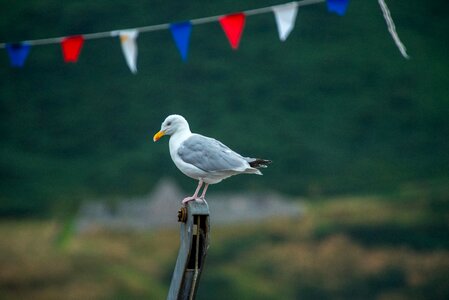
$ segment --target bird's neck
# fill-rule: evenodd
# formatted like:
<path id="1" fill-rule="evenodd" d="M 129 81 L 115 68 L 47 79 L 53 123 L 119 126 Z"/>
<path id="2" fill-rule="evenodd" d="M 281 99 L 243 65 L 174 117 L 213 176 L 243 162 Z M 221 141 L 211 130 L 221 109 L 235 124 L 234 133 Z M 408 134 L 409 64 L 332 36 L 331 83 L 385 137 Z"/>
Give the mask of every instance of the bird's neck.
<path id="1" fill-rule="evenodd" d="M 182 139 L 191 135 L 192 134 L 189 127 L 187 126 L 185 127 L 179 128 L 176 132 L 171 135 L 171 138 L 179 139 L 180 138 Z"/>
<path id="2" fill-rule="evenodd" d="M 170 136 L 170 139 L 169 144 L 171 149 L 177 148 L 180 144 L 192 135 L 192 134 L 189 128 L 187 127 L 176 131 L 175 133 Z"/>

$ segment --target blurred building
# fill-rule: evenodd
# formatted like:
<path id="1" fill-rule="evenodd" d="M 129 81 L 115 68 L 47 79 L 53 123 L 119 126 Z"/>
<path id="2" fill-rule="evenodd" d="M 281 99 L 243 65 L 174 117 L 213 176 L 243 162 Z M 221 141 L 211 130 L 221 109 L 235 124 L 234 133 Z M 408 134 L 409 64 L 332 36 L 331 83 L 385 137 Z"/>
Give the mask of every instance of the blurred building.
<path id="1" fill-rule="evenodd" d="M 142 197 L 121 200 L 113 203 L 103 200 L 86 201 L 80 210 L 76 222 L 76 228 L 78 232 L 82 232 L 101 229 L 120 230 L 146 230 L 177 227 L 177 212 L 180 207 L 180 202 L 187 194 L 181 191 L 174 181 L 167 179 L 163 179 L 150 194 Z M 211 220 L 214 226 L 234 223 L 263 221 L 269 218 L 278 217 L 301 217 L 304 211 L 301 201 L 293 201 L 279 194 L 272 192 L 268 193 L 210 194 L 207 199 L 210 208 Z"/>

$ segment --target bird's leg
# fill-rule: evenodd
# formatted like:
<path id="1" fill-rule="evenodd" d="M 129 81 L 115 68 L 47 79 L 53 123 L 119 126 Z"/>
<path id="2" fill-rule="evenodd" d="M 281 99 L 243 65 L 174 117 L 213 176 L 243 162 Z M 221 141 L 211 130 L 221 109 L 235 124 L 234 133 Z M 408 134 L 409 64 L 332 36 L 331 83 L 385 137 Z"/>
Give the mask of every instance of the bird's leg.
<path id="1" fill-rule="evenodd" d="M 205 197 L 205 195 L 209 185 L 210 184 L 206 183 L 203 190 L 202 195 L 201 193 L 200 199 L 204 199 Z"/>
<path id="2" fill-rule="evenodd" d="M 200 197 L 201 200 L 207 204 L 206 200 L 205 199 L 205 195 L 209 185 L 207 182 L 204 187 L 203 191 Z"/>
<path id="3" fill-rule="evenodd" d="M 194 200 L 198 197 L 198 193 L 203 183 L 202 179 L 200 179 L 197 187 L 195 191 L 194 195 L 190 196 L 192 197 L 187 197 L 182 200 L 182 204 L 184 204 L 190 201 Z"/>

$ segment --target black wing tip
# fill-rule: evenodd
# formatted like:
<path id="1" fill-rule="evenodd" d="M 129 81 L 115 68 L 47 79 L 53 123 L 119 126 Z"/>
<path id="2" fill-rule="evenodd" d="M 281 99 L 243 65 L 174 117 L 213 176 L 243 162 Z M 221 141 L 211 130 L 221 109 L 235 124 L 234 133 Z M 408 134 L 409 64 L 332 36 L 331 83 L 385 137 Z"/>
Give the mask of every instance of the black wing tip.
<path id="1" fill-rule="evenodd" d="M 271 160 L 261 159 L 256 159 L 250 162 L 249 161 L 250 166 L 254 168 L 267 168 L 268 164 L 271 164 L 272 162 Z"/>

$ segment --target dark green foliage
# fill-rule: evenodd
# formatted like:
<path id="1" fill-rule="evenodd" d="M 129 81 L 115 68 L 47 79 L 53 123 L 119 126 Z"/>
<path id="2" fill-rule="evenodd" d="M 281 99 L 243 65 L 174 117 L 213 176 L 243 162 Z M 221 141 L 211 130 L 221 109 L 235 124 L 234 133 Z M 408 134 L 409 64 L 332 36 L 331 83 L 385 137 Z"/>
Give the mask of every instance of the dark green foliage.
<path id="1" fill-rule="evenodd" d="M 10 69 L 5 51 L 0 57 L 0 131 L 1 135 L 0 178 L 0 214 L 41 213 L 53 209 L 56 201 L 69 201 L 99 195 L 118 195 L 147 193 L 162 176 L 175 176 L 187 188 L 193 188 L 194 183 L 179 173 L 170 161 L 166 139 L 154 145 L 151 138 L 167 114 L 176 113 L 185 115 L 194 131 L 216 137 L 243 154 L 263 157 L 274 161 L 263 177 L 245 176 L 228 180 L 213 190 L 267 188 L 295 194 L 319 195 L 332 193 L 389 190 L 403 182 L 447 177 L 449 173 L 449 107 L 447 95 L 449 83 L 446 34 L 449 28 L 449 21 L 444 12 L 449 7 L 446 1 L 389 2 L 398 31 L 412 58 L 408 62 L 401 57 L 389 35 L 376 1 L 352 1 L 345 17 L 328 14 L 324 3 L 300 9 L 295 29 L 285 43 L 279 42 L 272 14 L 249 17 L 239 51 L 232 51 L 218 24 L 214 23 L 193 27 L 188 62 L 182 63 L 169 31 L 140 34 L 139 40 L 138 74 L 134 77 L 127 69 L 118 40 L 113 38 L 86 41 L 78 63 L 67 65 L 63 63 L 59 45 L 33 47 L 23 70 Z M 46 0 L 30 2 L 1 1 L 0 37 L 1 41 L 13 41 L 126 28 L 196 18 L 275 4 L 283 1 L 263 1 L 190 3 L 157 1 L 97 1 L 91 2 Z"/>
<path id="2" fill-rule="evenodd" d="M 416 251 L 445 250 L 449 249 L 449 227 L 447 221 L 447 212 L 449 208 L 449 198 L 447 181 L 444 183 L 428 184 L 428 186 L 418 188 L 409 186 L 405 188 L 408 192 L 403 195 L 395 195 L 385 203 L 389 206 L 394 207 L 399 210 L 404 214 L 405 221 L 398 218 L 382 223 L 371 223 L 367 222 L 364 224 L 344 222 L 344 218 L 334 223 L 324 223 L 317 227 L 314 233 L 315 238 L 320 240 L 335 234 L 346 234 L 359 243 L 368 247 L 372 247 L 379 245 L 394 247 L 407 247 Z M 413 210 L 418 211 L 421 213 L 412 223 L 409 219 Z M 370 214 L 368 210 L 364 213 Z"/>
<path id="3" fill-rule="evenodd" d="M 352 238 L 358 242 L 369 247 L 374 245 L 405 246 L 418 250 L 441 249 L 449 249 L 449 241 L 448 226 L 445 224 L 424 224 L 406 227 L 395 224 L 381 224 L 383 225 L 351 226 L 339 226 L 319 228 L 316 234 L 316 238 L 323 238 L 332 234 L 346 232 Z"/>

